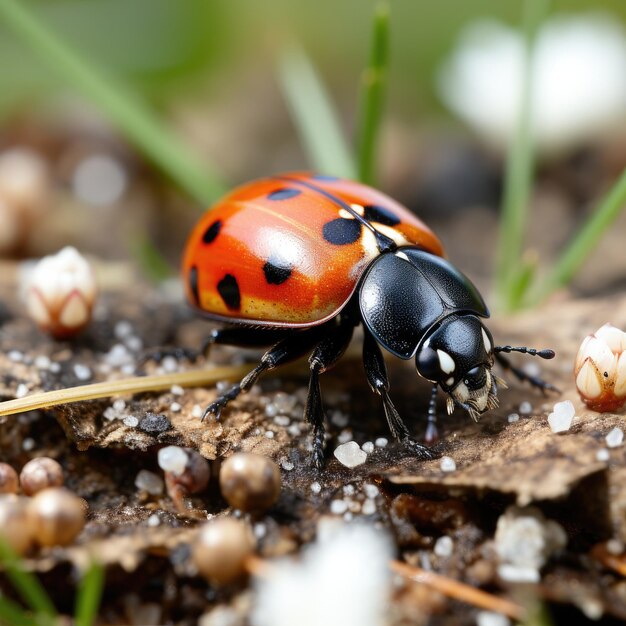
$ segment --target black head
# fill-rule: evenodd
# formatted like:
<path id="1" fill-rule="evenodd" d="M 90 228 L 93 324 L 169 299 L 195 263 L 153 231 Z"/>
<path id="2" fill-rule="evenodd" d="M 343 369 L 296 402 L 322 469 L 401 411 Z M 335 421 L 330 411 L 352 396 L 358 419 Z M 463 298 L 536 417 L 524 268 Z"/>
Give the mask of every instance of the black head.
<path id="1" fill-rule="evenodd" d="M 494 362 L 493 339 L 489 331 L 475 315 L 453 315 L 446 318 L 428 334 L 418 348 L 416 355 L 416 368 L 420 375 L 438 385 L 449 395 L 448 410 L 451 411 L 455 402 L 467 410 L 475 420 L 481 413 L 497 406 L 497 388 L 495 378 L 491 371 Z"/>

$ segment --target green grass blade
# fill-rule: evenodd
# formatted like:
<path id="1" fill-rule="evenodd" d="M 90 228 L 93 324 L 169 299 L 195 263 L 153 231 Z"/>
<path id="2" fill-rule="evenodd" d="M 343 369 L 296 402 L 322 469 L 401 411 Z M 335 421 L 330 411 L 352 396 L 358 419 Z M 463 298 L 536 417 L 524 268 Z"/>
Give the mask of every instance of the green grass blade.
<path id="1" fill-rule="evenodd" d="M 35 618 L 25 611 L 18 605 L 7 598 L 0 595 L 0 625 L 5 626 L 38 626 Z"/>
<path id="2" fill-rule="evenodd" d="M 136 233 L 130 243 L 130 249 L 139 267 L 149 279 L 156 283 L 161 282 L 175 275 L 174 270 L 162 254 L 158 248 L 148 237 L 143 234 Z"/>
<path id="3" fill-rule="evenodd" d="M 104 569 L 101 564 L 94 561 L 81 579 L 78 589 L 76 601 L 75 620 L 75 626 L 92 626 L 97 618 L 103 590 L 104 586 Z"/>
<path id="4" fill-rule="evenodd" d="M 626 169 L 619 179 L 600 201 L 590 217 L 575 237 L 571 240 L 542 284 L 532 299 L 532 303 L 536 304 L 543 300 L 555 290 L 568 284 L 598 243 L 600 239 L 626 205 Z"/>
<path id="5" fill-rule="evenodd" d="M 49 618 L 50 624 L 57 615 L 55 607 L 36 576 L 25 570 L 20 558 L 7 544 L 1 537 L 0 539 L 0 563 L 10 581 L 16 590 L 31 609 L 36 613 L 45 618 Z"/>
<path id="6" fill-rule="evenodd" d="M 363 74 L 361 84 L 361 91 L 359 101 L 358 146 L 358 176 L 361 181 L 370 184 L 375 184 L 375 159 L 377 151 L 377 145 L 383 110 L 387 68 L 389 60 L 389 4 L 386 0 L 378 3 L 374 16 L 372 40 L 369 62 Z"/>
<path id="7" fill-rule="evenodd" d="M 162 120 L 134 93 L 127 86 L 107 75 L 66 42 L 61 39 L 37 18 L 25 2 L 13 0 L 0 0 L 0 19 L 56 73 L 95 104 L 101 112 L 109 118 L 140 151 L 196 200 L 204 204 L 209 204 L 224 193 L 224 188 L 218 177 L 207 164 L 203 164 L 166 128 Z"/>
<path id="8" fill-rule="evenodd" d="M 534 166 L 534 151 L 531 126 L 532 120 L 532 53 L 538 29 L 549 8 L 549 0 L 526 0 L 524 7 L 524 35 L 526 55 L 521 101 L 519 105 L 518 123 L 514 139 L 510 147 L 506 166 L 496 267 L 496 292 L 500 306 L 506 309 L 512 308 L 514 292 L 519 286 L 514 284 L 513 277 L 520 262 L 527 216 L 527 208 L 529 203 L 533 184 Z"/>
<path id="9" fill-rule="evenodd" d="M 278 71 L 280 84 L 289 110 L 304 147 L 315 169 L 321 173 L 354 179 L 356 172 L 351 153 L 343 135 L 332 103 L 328 94 L 308 56 L 300 48 L 290 47 L 283 51 L 279 59 Z"/>

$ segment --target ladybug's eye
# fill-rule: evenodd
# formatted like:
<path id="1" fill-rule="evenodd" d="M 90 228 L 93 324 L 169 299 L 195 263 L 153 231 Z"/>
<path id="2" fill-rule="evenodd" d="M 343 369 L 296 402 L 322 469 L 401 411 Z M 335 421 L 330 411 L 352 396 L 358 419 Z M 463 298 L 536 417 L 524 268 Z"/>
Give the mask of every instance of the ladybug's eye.
<path id="1" fill-rule="evenodd" d="M 419 351 L 416 358 L 416 367 L 419 374 L 427 380 L 436 381 L 441 377 L 441 373 L 439 360 L 437 352 L 431 348 L 426 346 Z"/>
<path id="2" fill-rule="evenodd" d="M 484 366 L 480 365 L 473 368 L 469 370 L 466 374 L 464 378 L 464 382 L 469 390 L 476 390 L 480 389 L 485 386 L 486 380 L 486 372 Z"/>

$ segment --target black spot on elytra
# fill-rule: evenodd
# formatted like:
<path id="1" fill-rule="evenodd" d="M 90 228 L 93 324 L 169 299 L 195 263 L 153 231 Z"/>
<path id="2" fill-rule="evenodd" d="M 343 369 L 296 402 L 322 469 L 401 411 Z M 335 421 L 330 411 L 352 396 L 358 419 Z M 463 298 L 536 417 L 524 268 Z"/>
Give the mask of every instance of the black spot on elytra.
<path id="1" fill-rule="evenodd" d="M 188 278 L 189 282 L 189 286 L 193 296 L 195 304 L 199 306 L 200 298 L 199 300 L 198 277 L 198 269 L 195 265 L 190 268 Z"/>
<path id="2" fill-rule="evenodd" d="M 289 199 L 300 195 L 301 191 L 297 189 L 291 188 L 282 188 L 271 192 L 267 196 L 269 200 L 277 201 Z"/>
<path id="3" fill-rule="evenodd" d="M 212 243 L 218 235 L 221 229 L 223 224 L 221 220 L 215 220 L 206 230 L 202 238 L 203 243 L 208 244 Z"/>
<path id="4" fill-rule="evenodd" d="M 217 289 L 221 297 L 228 309 L 235 310 L 239 310 L 241 305 L 241 299 L 239 286 L 235 277 L 230 274 L 226 274 L 223 279 L 218 282 Z"/>
<path id="5" fill-rule="evenodd" d="M 338 180 L 338 178 L 333 176 L 323 175 L 318 175 L 320 174 L 312 176 L 312 179 L 317 181 L 324 182 L 334 182 Z"/>
<path id="6" fill-rule="evenodd" d="M 323 236 L 326 241 L 334 245 L 344 245 L 354 243 L 360 238 L 361 232 L 361 223 L 354 219 L 337 218 L 323 225 Z"/>
<path id="7" fill-rule="evenodd" d="M 364 218 L 371 222 L 374 222 L 388 226 L 395 226 L 400 224 L 400 219 L 388 209 L 377 205 L 369 205 L 364 207 Z"/>
<path id="8" fill-rule="evenodd" d="M 291 275 L 292 269 L 284 264 L 276 260 L 270 259 L 264 264 L 263 269 L 266 281 L 269 284 L 279 285 L 285 282 Z"/>

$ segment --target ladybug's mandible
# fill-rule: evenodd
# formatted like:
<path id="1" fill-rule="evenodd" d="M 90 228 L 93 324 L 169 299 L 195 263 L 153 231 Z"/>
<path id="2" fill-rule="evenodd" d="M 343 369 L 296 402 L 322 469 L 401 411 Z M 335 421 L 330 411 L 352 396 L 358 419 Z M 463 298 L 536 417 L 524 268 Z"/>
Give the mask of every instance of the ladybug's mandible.
<path id="1" fill-rule="evenodd" d="M 404 360 L 415 357 L 417 373 L 434 384 L 428 410 L 427 442 L 436 439 L 436 395 L 438 386 L 447 394 L 448 413 L 458 404 L 476 420 L 482 412 L 497 406 L 497 378 L 491 370 L 495 360 L 519 377 L 544 390 L 552 386 L 513 367 L 502 353 L 516 351 L 551 359 L 554 351 L 497 345 L 481 320 L 490 314 L 476 287 L 444 257 L 441 243 L 431 230 L 408 210 L 376 189 L 349 180 L 295 172 L 257 180 L 233 191 L 202 217 L 189 238 L 183 262 L 183 276 L 189 300 L 208 317 L 229 324 L 213 332 L 206 345 L 217 343 L 244 346 L 270 346 L 258 365 L 243 379 L 206 408 L 204 414 L 218 417 L 227 403 L 249 389 L 262 373 L 309 353 L 310 377 L 305 417 L 313 426 L 316 464 L 323 463 L 324 415 L 319 382 L 320 374 L 332 367 L 346 350 L 356 326 L 364 325 L 363 361 L 370 388 L 381 397 L 390 432 L 425 458 L 432 456 L 428 448 L 414 441 L 389 396 L 389 383 L 380 346 Z"/>

